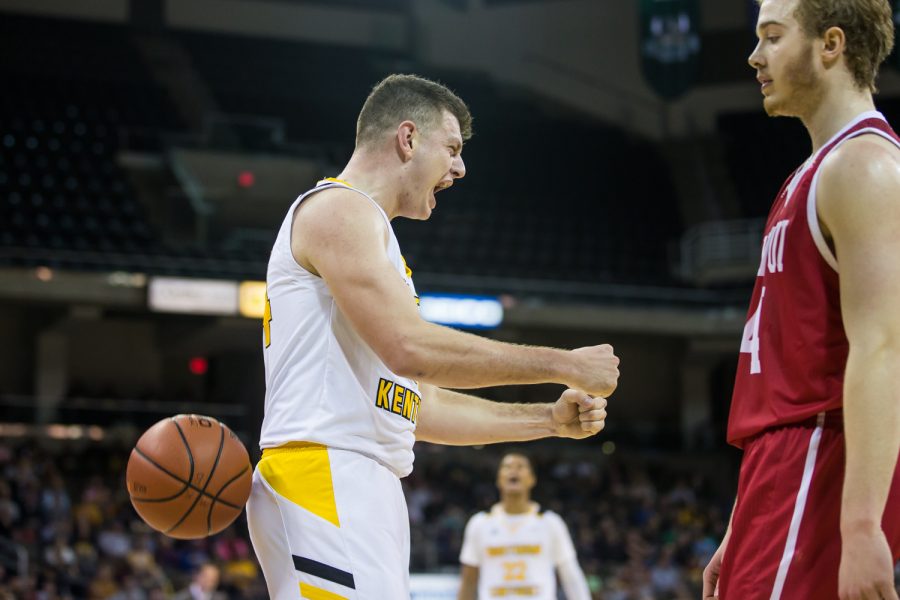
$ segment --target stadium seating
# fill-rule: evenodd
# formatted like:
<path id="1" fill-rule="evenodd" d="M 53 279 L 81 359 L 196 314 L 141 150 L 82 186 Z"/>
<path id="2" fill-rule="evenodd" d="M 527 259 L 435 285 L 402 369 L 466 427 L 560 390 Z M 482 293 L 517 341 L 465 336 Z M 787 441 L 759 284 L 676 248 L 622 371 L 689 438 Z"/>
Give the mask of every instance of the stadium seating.
<path id="1" fill-rule="evenodd" d="M 396 53 L 215 34 L 180 31 L 169 34 L 188 51 L 194 66 L 225 113 L 274 117 L 285 122 L 288 140 L 323 146 L 339 165 L 351 153 L 355 116 L 372 83 L 393 70 L 414 70 L 448 83 L 468 101 L 475 116 L 476 136 L 464 154 L 470 173 L 460 186 L 437 197 L 440 206 L 427 227 L 400 220 L 395 225 L 409 263 L 418 274 L 461 275 L 496 281 L 545 279 L 579 283 L 668 283 L 668 247 L 682 230 L 666 167 L 650 142 L 628 138 L 614 128 L 552 113 L 527 94 L 499 86 L 482 76 L 416 67 Z M 122 133 L 139 132 L 128 140 L 155 140 L 141 150 L 160 151 L 158 132 L 184 130 L 176 109 L 144 65 L 128 29 L 121 26 L 66 22 L 32 17 L 5 17 L 0 26 L 0 72 L 10 85 L 0 101 L 0 216 L 9 226 L 0 231 L 0 262 L 15 265 L 45 265 L 79 269 L 126 269 L 146 272 L 221 277 L 263 277 L 267 251 L 256 246 L 178 245 L 164 239 L 117 160 Z"/>
<path id="2" fill-rule="evenodd" d="M 4 262 L 15 265 L 40 264 L 88 269 L 93 265 L 70 258 L 78 253 L 103 253 L 110 256 L 97 267 L 128 267 L 129 258 L 116 259 L 112 256 L 150 254 L 158 250 L 157 237 L 116 158 L 123 128 L 161 130 L 180 127 L 174 109 L 152 83 L 122 27 L 4 15 L 0 22 L 0 68 L 6 85 L 0 101 L 0 220 L 8 224 L 0 233 Z"/>

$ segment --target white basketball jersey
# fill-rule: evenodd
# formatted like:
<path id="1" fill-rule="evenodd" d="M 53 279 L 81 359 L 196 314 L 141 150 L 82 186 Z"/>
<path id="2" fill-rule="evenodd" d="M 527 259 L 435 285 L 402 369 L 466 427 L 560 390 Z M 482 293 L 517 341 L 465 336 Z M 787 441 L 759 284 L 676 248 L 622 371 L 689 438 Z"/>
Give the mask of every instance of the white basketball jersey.
<path id="1" fill-rule="evenodd" d="M 371 197 L 343 182 L 331 179 L 321 181 L 292 204 L 281 226 L 268 263 L 266 308 L 263 324 L 263 337 L 266 383 L 265 411 L 260 438 L 260 448 L 270 448 L 297 441 L 315 442 L 331 447 L 358 452 L 380 462 L 402 477 L 412 471 L 414 434 L 421 398 L 416 382 L 393 373 L 358 335 L 336 304 L 325 281 L 300 266 L 293 257 L 290 244 L 294 211 L 305 198 L 323 190 L 339 187 L 354 190 L 370 200 L 383 215 L 389 235 L 387 254 L 390 261 L 405 280 L 412 296 L 416 297 L 415 289 L 387 215 Z"/>
<path id="2" fill-rule="evenodd" d="M 530 512 L 519 515 L 508 515 L 499 503 L 489 512 L 480 512 L 472 517 L 466 527 L 460 559 L 463 564 L 479 568 L 478 598 L 482 600 L 495 598 L 526 597 L 541 600 L 557 600 L 555 567 L 575 557 L 574 547 L 565 524 L 557 514 L 550 511 L 539 513 L 536 504 Z"/>

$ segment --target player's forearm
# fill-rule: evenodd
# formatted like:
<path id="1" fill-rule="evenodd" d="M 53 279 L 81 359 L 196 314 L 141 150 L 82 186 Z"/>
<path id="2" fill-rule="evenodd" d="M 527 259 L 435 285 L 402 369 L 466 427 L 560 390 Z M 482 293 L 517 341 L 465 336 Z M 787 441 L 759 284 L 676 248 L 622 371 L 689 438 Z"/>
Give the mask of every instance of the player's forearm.
<path id="1" fill-rule="evenodd" d="M 844 402 L 844 421 L 846 444 L 846 463 L 841 516 L 841 531 L 880 528 L 883 514 L 900 449 L 900 378 L 896 367 L 900 362 L 900 339 L 894 339 L 887 343 L 880 343 L 872 347 L 851 347 L 845 377 Z"/>
<path id="2" fill-rule="evenodd" d="M 477 593 L 479 574 L 479 568 L 463 564 L 460 576 L 460 585 L 457 600 L 477 600 Z"/>
<path id="3" fill-rule="evenodd" d="M 557 431 L 552 416 L 552 404 L 519 404 L 495 402 L 443 389 L 428 387 L 416 430 L 416 440 L 451 445 L 473 445 L 532 440 L 556 435 Z"/>
<path id="4" fill-rule="evenodd" d="M 477 600 L 476 591 L 476 586 L 468 584 L 464 582 L 460 588 L 457 596 L 457 600 Z"/>
<path id="5" fill-rule="evenodd" d="M 476 388 L 510 384 L 569 383 L 574 379 L 576 356 L 568 351 L 551 348 L 519 345 L 500 342 L 428 323 L 422 322 L 407 332 L 393 354 L 391 368 L 400 375 L 442 387 L 457 388 Z"/>

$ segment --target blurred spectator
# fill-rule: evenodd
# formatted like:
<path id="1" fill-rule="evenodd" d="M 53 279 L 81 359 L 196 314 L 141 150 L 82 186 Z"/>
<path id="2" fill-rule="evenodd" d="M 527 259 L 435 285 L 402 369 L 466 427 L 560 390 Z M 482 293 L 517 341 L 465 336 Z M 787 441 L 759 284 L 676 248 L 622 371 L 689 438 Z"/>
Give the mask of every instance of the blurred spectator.
<path id="1" fill-rule="evenodd" d="M 125 530 L 123 523 L 117 519 L 111 524 L 111 528 L 103 530 L 98 537 L 98 545 L 101 551 L 107 556 L 115 559 L 124 558 L 131 548 L 131 537 Z"/>
<path id="2" fill-rule="evenodd" d="M 119 587 L 114 576 L 114 572 L 112 567 L 108 562 L 100 564 L 95 576 L 89 587 L 89 600 L 104 600 L 112 597 L 118 592 Z"/>
<path id="3" fill-rule="evenodd" d="M 197 571 L 189 587 L 181 591 L 173 596 L 173 600 L 224 600 L 224 595 L 217 591 L 219 583 L 220 575 L 219 569 L 215 564 L 209 563 L 204 563 Z"/>
<path id="4" fill-rule="evenodd" d="M 44 517 L 49 520 L 68 517 L 71 509 L 71 502 L 62 477 L 58 472 L 53 471 L 50 475 L 42 494 L 41 501 Z"/>

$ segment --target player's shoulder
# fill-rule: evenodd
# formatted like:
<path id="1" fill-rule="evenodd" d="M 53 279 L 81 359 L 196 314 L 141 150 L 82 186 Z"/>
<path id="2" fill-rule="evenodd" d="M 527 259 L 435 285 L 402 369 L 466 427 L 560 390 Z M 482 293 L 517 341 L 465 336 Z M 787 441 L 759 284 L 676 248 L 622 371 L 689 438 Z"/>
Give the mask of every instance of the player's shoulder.
<path id="1" fill-rule="evenodd" d="M 472 515 L 470 518 L 470 521 L 482 521 L 486 520 L 490 518 L 490 513 L 485 510 L 480 510 Z"/>
<path id="2" fill-rule="evenodd" d="M 900 149 L 891 141 L 879 135 L 866 134 L 848 140 L 828 154 L 820 166 L 820 183 L 817 202 L 822 216 L 826 221 L 845 218 L 847 211 L 856 211 L 861 207 L 868 207 L 876 218 L 882 207 L 894 203 L 900 188 Z M 845 202 L 846 198 L 864 199 L 864 202 Z"/>
<path id="3" fill-rule="evenodd" d="M 550 522 L 555 523 L 562 523 L 563 521 L 559 514 L 549 509 L 538 509 L 537 516 Z"/>
<path id="4" fill-rule="evenodd" d="M 330 248 L 341 250 L 361 244 L 376 243 L 388 244 L 389 235 L 388 228 L 383 213 L 375 203 L 361 193 L 345 187 L 334 187 L 314 192 L 303 199 L 295 210 L 291 232 L 292 244 L 309 245 L 313 247 Z"/>
<path id="5" fill-rule="evenodd" d="M 900 147 L 893 141 L 888 139 L 881 135 L 869 133 L 850 138 L 842 143 L 824 158 L 820 167 L 821 177 L 828 179 L 833 183 L 847 182 L 893 175 L 890 171 L 894 171 L 900 167 Z"/>
<path id="6" fill-rule="evenodd" d="M 305 197 L 297 208 L 294 217 L 296 221 L 314 225 L 339 228 L 350 222 L 383 224 L 383 218 L 379 209 L 376 204 L 361 193 L 345 187 L 332 187 L 321 190 L 313 190 Z"/>
<path id="7" fill-rule="evenodd" d="M 469 519 L 467 527 L 472 528 L 476 528 L 481 526 L 489 520 L 490 514 L 486 511 L 482 510 L 473 514 Z"/>

